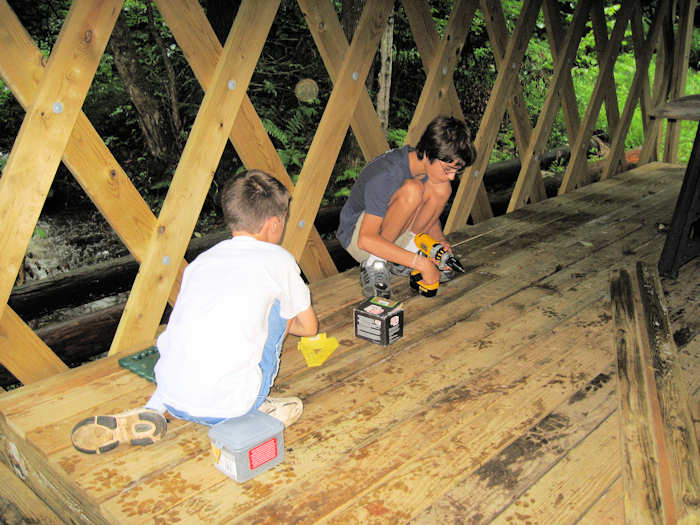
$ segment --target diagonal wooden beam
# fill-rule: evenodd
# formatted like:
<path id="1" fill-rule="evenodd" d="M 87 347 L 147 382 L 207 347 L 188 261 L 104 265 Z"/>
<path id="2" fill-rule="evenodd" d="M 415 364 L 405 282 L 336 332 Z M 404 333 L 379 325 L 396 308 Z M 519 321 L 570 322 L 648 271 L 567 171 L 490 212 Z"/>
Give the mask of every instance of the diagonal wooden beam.
<path id="1" fill-rule="evenodd" d="M 32 106 L 27 113 L 0 181 L 0 332 L 0 361 L 23 383 L 31 382 L 67 369 L 60 360 L 6 304 L 24 255 L 64 150 L 68 142 L 82 105 L 120 9 L 121 1 L 113 0 L 97 4 L 87 1 L 77 1 L 70 9 L 53 50 L 45 74 L 36 88 Z M 2 2 L 4 31 L 21 37 L 26 34 L 7 4 Z M 15 59 L 22 55 L 10 56 Z"/>
<path id="2" fill-rule="evenodd" d="M 502 62 L 507 45 L 507 36 L 508 32 L 502 7 L 499 0 L 481 0 L 481 6 L 495 59 L 499 70 L 508 66 Z M 531 139 L 532 134 L 523 91 L 521 83 L 518 81 L 515 86 L 513 95 L 507 101 L 507 110 L 512 122 L 517 148 L 521 155 L 526 151 Z M 547 197 L 539 165 L 535 169 L 533 189 L 532 194 L 528 196 L 534 201 L 538 201 Z M 545 9 L 547 4 L 545 1 Z"/>
<path id="3" fill-rule="evenodd" d="M 656 108 L 665 101 L 670 83 L 672 60 L 671 54 L 673 47 L 673 21 L 671 16 L 666 16 L 659 43 L 656 51 L 653 93 L 651 107 Z M 665 119 L 657 119 L 650 115 L 650 120 L 645 132 L 645 136 L 638 162 L 641 165 L 657 160 L 661 143 L 661 130 Z M 672 12 L 675 2 L 672 2 L 669 8 Z"/>
<path id="4" fill-rule="evenodd" d="M 493 88 L 475 140 L 475 147 L 478 153 L 476 162 L 466 170 L 462 177 L 449 215 L 445 227 L 446 234 L 465 225 L 471 209 L 473 205 L 487 165 L 488 159 L 497 139 L 498 131 L 507 106 L 501 102 L 510 97 L 531 35 L 534 29 L 542 0 L 525 0 L 513 34 L 509 41 L 503 63 L 511 65 L 500 70 Z"/>
<path id="5" fill-rule="evenodd" d="M 158 0 L 156 3 L 160 12 L 187 59 L 197 79 L 205 91 L 209 88 L 219 58 L 222 52 L 222 47 L 199 3 L 188 0 Z M 247 94 L 243 99 L 229 137 L 238 154 L 245 166 L 264 170 L 277 178 L 293 193 L 294 186 Z M 313 228 L 299 262 L 304 274 L 310 282 L 335 274 L 337 270 L 317 230 Z M 381 138 L 386 143 L 382 133 Z M 381 126 L 377 123 L 381 133 Z"/>
<path id="6" fill-rule="evenodd" d="M 601 177 L 603 179 L 611 177 L 621 169 L 624 152 L 624 142 L 633 117 L 637 102 L 641 98 L 645 80 L 648 88 L 648 78 L 647 74 L 652 55 L 653 49 L 657 42 L 663 26 L 665 17 L 668 11 L 669 0 L 660 0 L 657 7 L 657 12 L 647 38 L 638 53 L 635 74 L 629 89 L 627 99 L 619 123 L 612 136 L 609 160 Z"/>
<path id="7" fill-rule="evenodd" d="M 168 293 L 177 274 L 177 266 L 170 263 L 183 257 L 233 124 L 278 8 L 279 1 L 260 2 L 245 0 L 240 6 L 217 66 L 190 133 L 159 216 L 157 226 L 127 302 L 110 349 L 110 355 L 127 349 L 147 345 L 154 337 L 164 309 Z"/>
<path id="8" fill-rule="evenodd" d="M 62 160 L 87 194 L 135 258 L 140 261 L 144 256 L 156 219 L 150 209 L 117 161 L 113 156 L 83 112 L 78 117 L 63 155 Z M 0 41 L 2 45 L 0 56 L 0 75 L 11 90 L 16 99 L 26 110 L 35 98 L 45 69 L 43 55 L 33 42 L 5 0 L 0 0 L 0 19 L 4 20 L 0 27 Z M 174 303 L 179 287 L 179 281 L 171 292 L 170 301 Z M 184 259 L 181 263 L 182 270 L 186 265 Z M 16 57 L 26 57 L 18 61 Z"/>
<path id="9" fill-rule="evenodd" d="M 605 56 L 599 67 L 599 74 L 594 87 L 589 104 L 580 129 L 571 147 L 571 155 L 568 166 L 559 189 L 559 194 L 563 194 L 575 188 L 578 183 L 578 179 L 586 170 L 588 145 L 594 127 L 601 108 L 607 83 L 617 57 L 618 51 L 628 23 L 636 4 L 633 0 L 625 0 L 617 14 L 616 21 L 606 51 Z"/>
<path id="10" fill-rule="evenodd" d="M 344 58 L 348 51 L 349 46 L 335 9 L 331 2 L 319 2 L 315 0 L 297 0 L 320 55 L 332 82 L 336 83 Z M 364 89 L 360 94 L 359 99 L 351 118 L 350 125 L 367 162 L 385 152 L 390 148 L 378 117 L 368 92 Z"/>
<path id="11" fill-rule="evenodd" d="M 433 63 L 435 55 L 439 52 L 441 39 L 434 22 L 427 0 L 420 1 L 414 0 L 403 0 L 402 2 L 424 69 L 428 72 Z M 462 121 L 466 120 L 462 110 L 460 101 L 452 79 L 447 88 L 446 96 L 439 97 L 439 112 L 455 115 Z M 491 218 L 493 214 L 486 190 L 482 181 L 479 187 L 477 197 L 471 211 L 472 220 L 476 223 Z M 461 22 L 469 27 L 471 23 L 471 15 L 469 19 L 465 19 Z"/>
<path id="12" fill-rule="evenodd" d="M 32 107 L 25 117 L 0 180 L 0 316 L 5 307 L 28 244 L 69 138 L 120 9 L 121 0 L 112 0 L 96 3 L 89 0 L 76 0 L 69 11 L 50 58 Z"/>
<path id="13" fill-rule="evenodd" d="M 641 78 L 640 95 L 640 105 L 644 135 L 646 134 L 651 112 L 654 108 L 651 101 L 651 88 L 649 80 L 648 71 L 649 64 L 648 64 Z M 645 46 L 644 27 L 643 28 L 642 14 L 640 10 L 635 10 L 631 20 L 631 26 L 635 60 L 637 67 L 643 58 L 642 54 Z M 649 63 L 654 52 L 652 48 L 649 53 Z M 661 37 L 662 27 L 659 32 L 659 38 Z M 651 46 L 655 46 L 659 42 L 654 42 Z M 666 13 L 661 14 L 666 20 Z M 616 129 L 616 127 L 612 127 L 611 129 Z"/>
<path id="14" fill-rule="evenodd" d="M 429 122 L 439 114 L 439 109 L 446 97 L 449 88 L 452 84 L 452 78 L 477 6 L 476 1 L 468 0 L 456 0 L 443 37 L 440 41 L 430 62 L 427 72 L 426 81 L 423 87 L 406 136 L 405 143 L 410 144 L 416 144 Z"/>
<path id="15" fill-rule="evenodd" d="M 526 152 L 522 157 L 522 166 L 512 194 L 508 208 L 509 212 L 525 205 L 529 194 L 529 188 L 533 181 L 533 174 L 535 169 L 539 164 L 547 142 L 557 112 L 559 108 L 561 96 L 561 87 L 568 75 L 582 37 L 590 8 L 590 0 L 583 0 L 576 5 L 572 21 L 565 39 L 566 44 L 560 55 L 550 82 L 546 98 L 543 104 L 533 136 Z"/>
<path id="16" fill-rule="evenodd" d="M 361 93 L 365 88 L 364 82 L 375 53 L 385 25 L 393 5 L 392 0 L 369 0 L 365 6 L 350 46 L 338 73 L 334 87 L 307 155 L 295 191 L 296 198 L 291 201 L 290 214 L 282 245 L 296 257 L 301 253 L 316 215 L 326 186 Z M 329 0 L 315 0 L 320 3 Z"/>
<path id="17" fill-rule="evenodd" d="M 594 0 L 591 12 L 591 20 L 596 46 L 596 53 L 599 64 L 604 59 L 605 51 L 608 45 L 608 36 L 602 0 Z M 616 129 L 619 119 L 619 105 L 616 92 L 613 73 L 611 70 L 607 77 L 605 89 L 605 98 L 606 116 L 609 130 Z M 575 134 L 570 134 L 570 136 L 575 136 Z"/>
<path id="18" fill-rule="evenodd" d="M 558 0 L 545 0 L 543 9 L 549 42 L 555 64 L 559 60 L 566 41 L 565 39 L 564 24 L 560 16 Z M 570 68 L 563 71 L 561 91 L 561 102 L 566 129 L 569 137 L 575 136 L 580 125 L 580 118 L 574 85 L 571 76 Z"/>
<path id="19" fill-rule="evenodd" d="M 678 4 L 679 24 L 675 40 L 675 46 L 673 60 L 673 72 L 671 79 L 669 98 L 671 100 L 685 96 L 688 65 L 694 25 L 694 16 L 697 0 L 680 0 Z M 681 121 L 668 121 L 667 126 L 666 137 L 664 145 L 664 162 L 676 163 L 678 158 L 678 151 Z"/>
<path id="20" fill-rule="evenodd" d="M 22 384 L 29 384 L 69 369 L 21 319 L 8 305 L 3 315 L 0 319 L 0 361 Z"/>
<path id="21" fill-rule="evenodd" d="M 144 256 L 150 235 L 156 223 L 156 218 L 101 139 L 82 111 L 78 116 L 62 158 L 64 163 L 136 259 L 141 260 Z M 2 47 L 0 54 L 0 75 L 17 100 L 25 109 L 29 108 L 38 91 L 40 81 L 45 72 L 46 59 L 27 33 L 6 1 L 2 0 L 0 4 L 0 40 Z M 4 347 L 18 340 L 23 341 L 25 350 L 32 355 L 44 355 L 48 347 L 38 338 L 34 337 L 31 328 L 15 319 L 3 325 L 5 337 L 0 338 L 0 353 L 9 354 L 16 346 Z M 35 369 L 30 377 L 23 373 L 22 383 L 43 375 L 49 376 L 56 372 L 56 368 L 49 364 L 45 370 Z M 169 300 L 174 303 L 179 287 L 179 276 L 170 294 Z M 187 263 L 183 260 L 181 264 L 180 275 Z M 33 363 L 32 367 L 38 366 L 39 361 Z"/>

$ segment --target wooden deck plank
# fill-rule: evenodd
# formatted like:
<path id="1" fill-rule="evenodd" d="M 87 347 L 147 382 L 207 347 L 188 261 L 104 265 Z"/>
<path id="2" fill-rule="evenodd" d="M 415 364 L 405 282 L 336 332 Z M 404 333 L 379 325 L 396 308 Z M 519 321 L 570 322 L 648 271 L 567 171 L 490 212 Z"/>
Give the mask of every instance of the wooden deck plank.
<path id="1" fill-rule="evenodd" d="M 346 446 L 340 449 L 349 453 L 319 472 L 313 471 L 302 484 L 284 492 L 281 501 L 272 501 L 250 514 L 270 518 L 270 512 L 286 511 L 307 520 L 318 519 L 339 508 L 332 521 L 339 523 L 365 523 L 378 511 L 384 521 L 403 521 L 422 508 L 426 491 L 435 490 L 439 495 L 454 474 L 465 468 L 477 468 L 480 463 L 532 425 L 557 405 L 587 381 L 586 372 L 605 355 L 598 340 L 587 352 L 573 352 L 574 344 L 556 354 L 562 346 L 551 341 L 539 341 L 514 354 L 502 359 L 502 348 L 490 348 L 478 353 L 462 353 L 433 367 L 419 376 L 370 403 L 375 406 L 368 424 L 361 421 L 361 412 L 345 416 L 331 426 L 336 435 L 324 435 L 322 442 L 324 447 L 336 440 L 347 440 L 351 433 L 359 436 L 354 441 L 360 448 Z M 562 366 L 575 371 L 570 382 L 558 383 L 554 380 Z M 583 328 L 571 326 L 560 336 L 581 340 Z M 462 333 L 455 329 L 449 343 L 457 345 Z"/>
<path id="2" fill-rule="evenodd" d="M 451 239 L 458 254 L 469 267 L 468 273 L 444 285 L 433 300 L 412 295 L 404 279 L 394 279 L 395 294 L 403 300 L 406 317 L 404 337 L 386 348 L 353 338 L 351 308 L 361 300 L 355 269 L 310 286 L 323 329 L 342 343 L 323 367 L 308 368 L 296 347 L 297 338 L 288 338 L 274 395 L 300 395 L 306 404 L 303 418 L 285 432 L 286 460 L 279 466 L 240 486 L 212 467 L 206 427 L 173 420 L 163 441 L 152 447 L 121 447 L 104 457 L 79 454 L 70 446 L 70 430 L 77 421 L 95 413 L 110 413 L 145 403 L 154 385 L 119 367 L 115 358 L 108 358 L 0 396 L 1 439 L 20 442 L 23 453 L 38 465 L 29 480 L 33 489 L 47 475 L 60 494 L 38 493 L 55 506 L 86 505 L 85 522 L 137 523 L 286 522 L 290 521 L 359 523 L 412 522 L 520 522 L 518 515 L 546 522 L 614 522 L 621 514 L 619 447 L 608 427 L 617 414 L 610 402 L 617 385 L 601 379 L 612 374 L 614 362 L 608 289 L 611 270 L 636 260 L 657 261 L 664 240 L 655 223 L 668 222 L 684 170 L 656 164 L 455 232 Z M 692 302 L 694 286 L 675 285 L 670 292 L 683 297 L 674 309 L 681 319 L 684 299 Z"/>
<path id="3" fill-rule="evenodd" d="M 624 514 L 623 491 L 622 481 L 619 476 L 608 489 L 582 517 L 579 522 L 582 525 L 595 525 L 618 524 L 624 523 Z"/>
<path id="4" fill-rule="evenodd" d="M 516 440 L 482 465 L 441 498 L 411 521 L 416 524 L 443 523 L 456 514 L 461 514 L 465 522 L 477 523 L 490 521 L 563 457 L 569 449 L 582 440 L 616 409 L 615 383 L 612 379 L 614 372 L 612 365 L 606 371 L 596 376 L 587 384 Z M 565 381 L 564 377 L 556 381 Z"/>
<path id="5" fill-rule="evenodd" d="M 583 512 L 587 510 L 620 474 L 618 435 L 618 423 L 616 415 L 612 413 L 588 438 L 572 449 L 569 454 L 516 501 L 503 513 L 494 520 L 493 524 L 521 523 L 536 516 L 538 523 L 553 523 L 558 524 L 575 523 Z"/>

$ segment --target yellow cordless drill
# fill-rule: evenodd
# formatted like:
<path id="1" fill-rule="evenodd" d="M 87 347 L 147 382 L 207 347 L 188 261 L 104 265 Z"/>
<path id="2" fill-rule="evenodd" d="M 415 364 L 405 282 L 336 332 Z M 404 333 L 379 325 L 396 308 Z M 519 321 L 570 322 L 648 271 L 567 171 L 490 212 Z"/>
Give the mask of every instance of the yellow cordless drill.
<path id="1" fill-rule="evenodd" d="M 453 270 L 464 273 L 465 269 L 458 259 L 445 249 L 443 245 L 426 233 L 420 233 L 415 236 L 415 243 L 421 253 L 437 264 L 439 268 L 449 267 Z M 431 284 L 426 284 L 422 279 L 422 275 L 419 271 L 413 270 L 410 276 L 410 286 L 424 296 L 431 297 L 436 295 L 439 287 L 439 280 Z"/>

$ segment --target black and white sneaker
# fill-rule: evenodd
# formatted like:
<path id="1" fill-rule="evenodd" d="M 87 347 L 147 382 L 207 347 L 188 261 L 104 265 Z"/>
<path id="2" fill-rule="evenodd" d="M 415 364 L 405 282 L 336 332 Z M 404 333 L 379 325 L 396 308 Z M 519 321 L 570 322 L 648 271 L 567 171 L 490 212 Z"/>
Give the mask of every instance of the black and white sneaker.
<path id="1" fill-rule="evenodd" d="M 368 298 L 376 296 L 390 299 L 391 293 L 390 287 L 391 275 L 388 262 L 381 260 L 377 260 L 368 266 L 367 261 L 362 262 L 360 268 L 360 282 L 363 295 Z"/>

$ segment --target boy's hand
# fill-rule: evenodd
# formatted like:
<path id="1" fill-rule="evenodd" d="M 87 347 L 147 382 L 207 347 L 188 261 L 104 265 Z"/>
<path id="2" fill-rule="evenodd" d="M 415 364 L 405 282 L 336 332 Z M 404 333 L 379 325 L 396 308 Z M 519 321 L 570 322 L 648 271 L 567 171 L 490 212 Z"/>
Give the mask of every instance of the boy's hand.
<path id="1" fill-rule="evenodd" d="M 425 257 L 421 257 L 416 269 L 421 272 L 422 279 L 425 284 L 432 284 L 439 281 L 440 276 L 440 272 L 438 268 L 429 258 Z"/>

